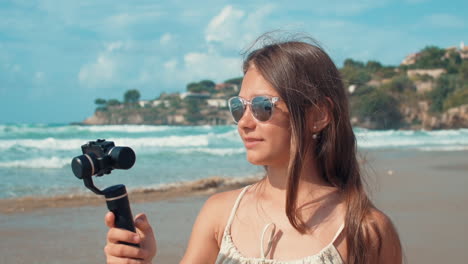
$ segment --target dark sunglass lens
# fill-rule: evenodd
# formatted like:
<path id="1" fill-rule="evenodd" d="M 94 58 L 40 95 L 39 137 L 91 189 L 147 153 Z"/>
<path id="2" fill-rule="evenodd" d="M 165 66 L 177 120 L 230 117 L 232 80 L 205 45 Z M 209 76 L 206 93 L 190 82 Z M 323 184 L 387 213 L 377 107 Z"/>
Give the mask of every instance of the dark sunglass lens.
<path id="1" fill-rule="evenodd" d="M 232 115 L 235 121 L 237 122 L 242 118 L 244 111 L 244 106 L 240 98 L 232 98 L 229 102 L 229 108 Z"/>
<path id="2" fill-rule="evenodd" d="M 252 99 L 252 111 L 256 119 L 260 121 L 265 121 L 269 120 L 272 114 L 272 110 L 273 106 L 269 98 L 263 96 L 259 96 Z"/>

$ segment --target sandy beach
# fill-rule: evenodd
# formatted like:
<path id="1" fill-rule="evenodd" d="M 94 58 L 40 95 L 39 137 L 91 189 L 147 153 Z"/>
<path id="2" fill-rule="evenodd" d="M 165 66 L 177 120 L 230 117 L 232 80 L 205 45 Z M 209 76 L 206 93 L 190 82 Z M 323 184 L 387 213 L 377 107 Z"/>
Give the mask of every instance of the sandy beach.
<path id="1" fill-rule="evenodd" d="M 368 165 L 365 169 L 370 193 L 377 206 L 388 214 L 394 222 L 400 234 L 407 263 L 464 263 L 468 257 L 468 211 L 465 206 L 468 202 L 468 151 L 443 152 L 397 151 L 366 151 L 361 153 Z M 92 196 L 87 197 L 65 197 L 50 199 L 36 199 L 32 198 L 0 200 L 0 263 L 105 263 L 103 249 L 107 230 L 102 219 L 107 210 L 103 201 Z M 203 203 L 212 193 L 242 186 L 249 182 L 227 182 L 211 179 L 191 186 L 162 192 L 148 190 L 130 194 L 134 214 L 145 212 L 153 225 L 155 230 L 158 242 L 158 256 L 153 263 L 178 263 L 184 252 L 194 219 Z"/>

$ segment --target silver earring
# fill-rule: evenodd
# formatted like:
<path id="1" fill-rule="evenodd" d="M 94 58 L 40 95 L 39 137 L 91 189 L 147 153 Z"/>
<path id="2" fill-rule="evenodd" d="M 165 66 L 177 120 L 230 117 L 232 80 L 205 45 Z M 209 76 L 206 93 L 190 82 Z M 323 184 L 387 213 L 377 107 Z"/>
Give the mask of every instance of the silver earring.
<path id="1" fill-rule="evenodd" d="M 312 137 L 314 140 L 317 139 L 317 133 L 314 133 L 312 136 Z M 315 124 L 313 127 L 314 131 L 318 128 L 317 127 Z"/>

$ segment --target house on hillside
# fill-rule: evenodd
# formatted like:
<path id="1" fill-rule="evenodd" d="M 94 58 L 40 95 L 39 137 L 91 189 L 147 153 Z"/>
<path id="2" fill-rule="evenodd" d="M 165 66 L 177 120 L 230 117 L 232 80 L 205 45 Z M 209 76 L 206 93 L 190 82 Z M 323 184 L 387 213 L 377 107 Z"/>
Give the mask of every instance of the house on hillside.
<path id="1" fill-rule="evenodd" d="M 161 104 L 164 104 L 165 107 L 169 107 L 170 105 L 170 104 L 169 100 L 163 100 L 158 99 L 150 101 L 145 100 L 141 100 L 137 103 L 141 106 L 139 107 L 155 107 Z"/>
<path id="2" fill-rule="evenodd" d="M 468 46 L 465 46 L 463 40 L 460 44 L 460 57 L 463 59 L 468 59 Z"/>
<path id="3" fill-rule="evenodd" d="M 212 96 L 208 93 L 195 93 L 188 92 L 180 94 L 180 99 L 184 100 L 184 99 L 188 98 L 201 99 L 207 99 L 211 97 Z"/>
<path id="4" fill-rule="evenodd" d="M 239 90 L 239 86 L 237 84 L 227 83 L 220 83 L 215 86 L 215 90 L 218 91 L 222 92 L 228 90 L 233 90 L 234 92 L 238 92 Z"/>
<path id="5" fill-rule="evenodd" d="M 401 65 L 411 65 L 415 63 L 416 63 L 417 58 L 420 56 L 420 53 L 412 53 L 405 57 L 405 58 L 401 63 Z"/>
<path id="6" fill-rule="evenodd" d="M 226 108 L 227 106 L 227 100 L 225 99 L 215 98 L 217 99 L 208 99 L 207 102 L 208 106 L 219 108 Z"/>
<path id="7" fill-rule="evenodd" d="M 449 47 L 445 49 L 446 53 L 443 57 L 445 58 L 449 58 L 449 54 L 452 52 L 456 52 L 459 53 L 461 58 L 464 59 L 468 59 L 468 46 L 465 46 L 463 40 L 460 44 L 459 49 L 455 46 Z M 412 53 L 405 57 L 401 63 L 401 65 L 411 65 L 416 63 L 417 59 L 421 56 L 420 52 L 416 53 Z"/>
<path id="8" fill-rule="evenodd" d="M 441 68 L 437 69 L 420 69 L 408 70 L 407 72 L 407 76 L 410 78 L 415 77 L 418 75 L 422 76 L 424 75 L 428 75 L 434 78 L 435 79 L 439 78 L 442 74 L 446 73 L 446 70 Z"/>

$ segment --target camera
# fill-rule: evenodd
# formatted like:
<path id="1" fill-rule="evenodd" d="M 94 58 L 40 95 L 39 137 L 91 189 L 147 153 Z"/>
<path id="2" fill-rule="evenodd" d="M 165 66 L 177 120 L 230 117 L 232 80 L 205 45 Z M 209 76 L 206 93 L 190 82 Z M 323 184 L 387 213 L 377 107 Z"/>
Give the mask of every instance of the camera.
<path id="1" fill-rule="evenodd" d="M 113 169 L 129 169 L 134 165 L 136 157 L 134 151 L 128 147 L 115 146 L 114 142 L 103 139 L 97 139 L 99 140 L 89 142 L 81 146 L 83 154 L 72 159 L 72 170 L 75 176 L 79 179 L 85 179 L 95 175 L 97 176 L 101 176 L 105 174 L 109 174 Z"/>
<path id="2" fill-rule="evenodd" d="M 79 179 L 83 180 L 85 186 L 98 195 L 104 195 L 108 209 L 114 213 L 115 217 L 115 226 L 124 229 L 135 232 L 135 228 L 125 185 L 121 184 L 111 186 L 103 190 L 98 189 L 93 183 L 92 176 L 101 176 L 105 174 L 110 174 L 113 169 L 129 169 L 134 165 L 136 158 L 134 151 L 128 147 L 115 146 L 114 142 L 103 139 L 89 142 L 81 146 L 83 155 L 78 156 L 72 159 L 71 165 L 74 175 Z M 121 243 L 139 247 L 139 244 L 130 244 L 122 242 Z"/>

